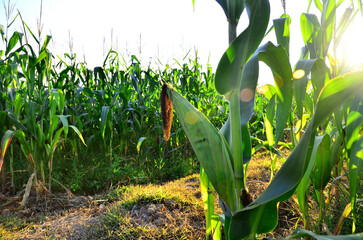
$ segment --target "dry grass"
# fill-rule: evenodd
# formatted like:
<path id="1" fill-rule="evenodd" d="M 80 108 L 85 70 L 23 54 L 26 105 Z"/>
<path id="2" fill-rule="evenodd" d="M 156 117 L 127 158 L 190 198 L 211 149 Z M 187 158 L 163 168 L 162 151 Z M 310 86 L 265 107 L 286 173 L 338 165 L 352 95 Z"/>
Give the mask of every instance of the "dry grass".
<path id="1" fill-rule="evenodd" d="M 199 184 L 199 175 L 195 174 L 185 178 L 159 185 L 131 185 L 111 190 L 106 195 L 90 197 L 77 197 L 78 200 L 61 198 L 51 199 L 38 203 L 32 202 L 27 209 L 17 212 L 10 208 L 1 209 L 0 226 L 0 238 L 5 239 L 131 239 L 205 239 L 205 223 Z M 270 178 L 270 164 L 269 155 L 262 153 L 255 155 L 248 168 L 248 189 L 254 200 L 258 197 L 266 187 Z M 280 204 L 278 225 L 274 232 L 266 235 L 270 237 L 285 237 L 293 231 L 300 222 L 298 208 L 295 201 L 291 200 Z M 217 212 L 221 212 L 216 199 Z M 281 166 L 283 162 L 277 161 L 277 167 Z"/>

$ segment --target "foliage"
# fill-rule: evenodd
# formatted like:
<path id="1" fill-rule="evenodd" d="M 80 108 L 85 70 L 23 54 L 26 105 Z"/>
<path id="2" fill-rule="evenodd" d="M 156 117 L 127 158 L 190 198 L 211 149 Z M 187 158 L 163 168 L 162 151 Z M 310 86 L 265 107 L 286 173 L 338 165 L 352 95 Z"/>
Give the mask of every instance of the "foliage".
<path id="1" fill-rule="evenodd" d="M 177 120 L 173 125 L 169 143 L 163 141 L 159 106 L 159 97 L 162 81 L 172 82 L 198 108 L 209 117 L 214 124 L 221 127 L 227 115 L 228 105 L 222 97 L 214 98 L 214 74 L 209 66 L 204 69 L 200 64 L 197 56 L 185 63 L 175 62 L 180 67 L 172 68 L 168 65 L 159 69 L 144 68 L 136 56 L 132 56 L 129 64 L 114 50 L 109 51 L 102 66 L 89 69 L 86 62 L 78 62 L 76 54 L 64 54 L 63 58 L 53 56 L 47 45 L 52 41 L 50 36 L 45 37 L 43 44 L 27 27 L 27 35 L 15 31 L 9 40 L 4 34 L 5 49 L 2 53 L 0 61 L 0 120 L 1 124 L 0 135 L 3 139 L 0 162 L 4 176 L 2 185 L 4 192 L 8 190 L 8 178 L 13 190 L 18 190 L 32 173 L 36 173 L 34 184 L 45 186 L 51 192 L 52 183 L 59 182 L 73 191 L 96 192 L 116 184 L 143 183 L 164 181 L 185 176 L 199 170 L 199 165 L 196 161 L 189 143 Z M 27 36 L 31 36 L 39 46 L 39 53 L 28 42 Z M 62 186 L 55 184 L 56 190 L 61 190 Z M 8 147 L 13 154 L 5 154 Z M 13 174 L 25 170 L 25 174 Z M 6 33 L 11 25 L 7 24 Z M 18 19 L 18 14 L 12 22 Z"/>
<path id="2" fill-rule="evenodd" d="M 314 1 L 321 14 L 321 24 L 315 15 L 302 14 L 302 33 L 306 46 L 294 72 L 289 61 L 289 18 L 285 13 L 281 19 L 273 21 L 279 46 L 269 42 L 258 47 L 264 37 L 269 17 L 269 1 L 252 1 L 246 0 L 243 5 L 248 10 L 249 25 L 230 45 L 220 60 L 216 73 L 215 87 L 218 93 L 225 96 L 230 102 L 229 119 L 219 132 L 203 114 L 199 112 L 170 85 L 164 85 L 168 88 L 167 95 L 171 100 L 176 113 L 210 182 L 220 197 L 220 204 L 224 214 L 221 219 L 224 224 L 226 239 L 255 239 L 257 234 L 270 232 L 277 225 L 277 203 L 286 200 L 292 196 L 304 178 L 311 178 L 315 190 L 314 195 L 319 203 L 318 232 L 321 232 L 323 208 L 324 208 L 323 191 L 330 178 L 330 173 L 337 161 L 336 157 L 341 139 L 348 137 L 347 141 L 358 145 L 350 156 L 351 145 L 345 148 L 346 156 L 354 167 L 349 168 L 353 216 L 353 234 L 355 230 L 355 219 L 356 189 L 360 178 L 357 174 L 361 172 L 361 154 L 357 152 L 360 147 L 360 134 L 363 121 L 359 112 L 354 113 L 355 119 L 352 129 L 346 135 L 342 134 L 342 124 L 341 119 L 330 124 L 330 115 L 346 114 L 351 110 L 348 106 L 352 99 L 356 99 L 352 109 L 359 109 L 363 82 L 363 73 L 361 69 L 344 74 L 340 73 L 335 56 L 329 55 L 329 46 L 332 41 L 339 39 L 354 15 L 344 15 L 339 33 L 335 28 L 336 9 L 344 1 Z M 264 62 L 271 68 L 275 81 L 274 93 L 268 93 L 270 101 L 265 116 L 266 133 L 270 150 L 277 145 L 282 136 L 286 125 L 290 118 L 290 130 L 294 148 L 291 154 L 261 196 L 251 203 L 245 200 L 249 198 L 244 181 L 245 164 L 250 160 L 252 150 L 247 123 L 251 117 L 254 106 L 254 99 L 258 76 L 259 60 Z M 294 96 L 295 98 L 300 124 L 299 132 L 305 126 L 304 133 L 300 139 L 295 139 L 292 105 Z M 227 15 L 240 8 L 231 1 L 218 1 Z M 307 118 L 303 119 L 303 100 L 311 115 Z M 310 70 L 313 92 L 307 86 Z M 330 69 L 324 65 L 328 57 L 332 65 Z M 347 120 L 347 131 L 354 120 Z M 272 124 L 275 124 L 275 137 L 273 137 Z M 206 216 L 211 215 L 207 206 Z M 336 50 L 337 45 L 335 41 L 333 49 Z M 330 150 L 331 141 L 334 148 Z M 306 214 L 306 208 L 301 209 Z M 306 186 L 302 192 L 306 193 Z M 297 194 L 301 193 L 300 187 Z"/>

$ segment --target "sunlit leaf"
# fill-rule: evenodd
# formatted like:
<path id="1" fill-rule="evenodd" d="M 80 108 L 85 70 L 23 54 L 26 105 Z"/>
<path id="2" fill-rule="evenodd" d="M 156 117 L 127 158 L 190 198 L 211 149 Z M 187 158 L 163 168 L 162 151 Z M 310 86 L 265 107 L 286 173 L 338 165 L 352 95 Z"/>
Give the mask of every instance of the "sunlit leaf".
<path id="1" fill-rule="evenodd" d="M 168 87 L 168 94 L 172 101 L 174 109 L 192 146 L 197 157 L 204 169 L 214 188 L 231 209 L 234 212 L 237 208 L 237 196 L 235 190 L 235 183 L 232 165 L 232 156 L 228 146 L 224 138 L 202 113 L 200 112 L 176 91 L 170 87 Z"/>
<path id="2" fill-rule="evenodd" d="M 232 239 L 240 239 L 244 237 L 251 236 L 260 233 L 265 233 L 270 231 L 277 225 L 277 203 L 286 200 L 292 196 L 305 173 L 310 160 L 314 142 L 316 128 L 336 109 L 337 109 L 347 100 L 353 95 L 363 90 L 363 70 L 344 75 L 330 81 L 323 89 L 318 100 L 314 115 L 302 138 L 294 150 L 280 169 L 264 192 L 253 202 L 245 208 L 233 215 L 231 224 L 229 237 Z"/>
<path id="3" fill-rule="evenodd" d="M 216 90 L 223 95 L 228 95 L 233 90 L 239 90 L 242 74 L 243 67 L 248 60 L 257 48 L 264 36 L 268 23 L 270 10 L 269 1 L 265 0 L 246 0 L 245 6 L 249 14 L 249 18 L 250 20 L 249 25 L 246 30 L 241 33 L 232 43 L 221 58 L 216 71 L 215 84 Z"/>
<path id="4" fill-rule="evenodd" d="M 352 148 L 349 164 L 349 185 L 351 201 L 351 204 L 353 216 L 353 233 L 355 230 L 355 225 L 357 220 L 356 211 L 356 205 L 357 193 L 359 189 L 360 181 L 362 175 L 363 163 L 363 135 L 359 137 L 359 138 Z"/>
<path id="5" fill-rule="evenodd" d="M 0 152 L 0 172 L 3 164 L 3 163 L 6 151 L 8 147 L 9 146 L 14 134 L 14 131 L 8 130 L 7 130 L 3 136 L 2 136 Z"/>
<path id="6" fill-rule="evenodd" d="M 138 140 L 137 145 L 137 153 L 140 154 L 140 151 L 142 143 L 148 138 L 146 137 L 142 137 Z"/>

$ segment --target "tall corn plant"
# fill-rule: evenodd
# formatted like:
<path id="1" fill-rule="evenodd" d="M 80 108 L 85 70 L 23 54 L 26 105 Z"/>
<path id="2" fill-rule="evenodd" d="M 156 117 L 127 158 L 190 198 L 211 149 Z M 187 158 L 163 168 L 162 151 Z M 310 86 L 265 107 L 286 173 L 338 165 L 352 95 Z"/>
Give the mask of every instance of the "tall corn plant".
<path id="1" fill-rule="evenodd" d="M 46 182 L 45 176 L 46 168 L 48 168 L 48 190 L 51 191 L 52 174 L 53 164 L 54 152 L 59 144 L 67 140 L 68 129 L 72 128 L 83 142 L 82 136 L 77 127 L 69 124 L 67 119 L 69 115 L 64 114 L 65 104 L 65 98 L 62 90 L 58 89 L 53 89 L 51 78 L 54 75 L 52 71 L 52 55 L 48 49 L 48 45 L 52 37 L 46 36 L 43 43 L 39 41 L 23 21 L 24 31 L 27 31 L 39 45 L 39 52 L 37 55 L 29 43 L 23 43 L 22 34 L 15 31 L 6 45 L 5 58 L 0 60 L 0 71 L 4 72 L 5 78 L 1 77 L 1 85 L 6 87 L 0 90 L 6 100 L 6 104 L 2 113 L 6 114 L 6 119 L 9 123 L 8 129 L 5 133 L 4 138 L 10 142 L 11 138 L 7 137 L 10 133 L 18 138 L 23 152 L 33 167 L 35 175 L 35 181 L 37 185 L 37 174 L 41 179 L 44 186 Z M 17 49 L 14 47 L 21 45 Z M 10 81 L 6 80 L 8 77 Z"/>
<path id="2" fill-rule="evenodd" d="M 302 56 L 296 67 L 296 72 L 301 71 L 306 72 L 302 77 L 298 77 L 294 83 L 294 92 L 298 114 L 299 131 L 307 120 L 306 116 L 312 116 L 313 109 L 317 104 L 317 100 L 321 90 L 330 80 L 347 72 L 344 66 L 344 61 L 337 61 L 336 52 L 345 31 L 359 10 L 354 10 L 353 6 L 346 8 L 339 22 L 336 16 L 338 8 L 344 1 L 328 1 L 314 1 L 315 5 L 321 13 L 320 22 L 316 15 L 308 13 L 301 14 L 301 29 L 305 45 Z M 361 94 L 357 94 L 339 109 L 334 111 L 334 120 L 328 119 L 321 126 L 319 136 L 316 137 L 316 142 L 312 156 L 315 163 L 310 164 L 302 182 L 299 187 L 297 193 L 299 201 L 303 214 L 305 228 L 309 228 L 307 205 L 306 197 L 310 180 L 314 188 L 314 195 L 319 205 L 318 224 L 320 230 L 323 221 L 325 204 L 324 190 L 332 176 L 331 172 L 335 168 L 335 178 L 340 179 L 339 167 L 342 163 L 344 158 L 348 158 L 348 166 L 352 161 L 356 167 L 358 172 L 362 169 L 360 162 L 356 156 L 356 151 L 351 155 L 351 150 L 354 144 L 359 145 L 359 141 L 360 135 L 358 130 L 362 128 L 361 107 Z M 356 187 L 359 182 L 355 170 L 349 169 L 349 175 L 351 195 L 351 207 L 353 219 L 353 225 L 352 232 L 354 233 L 356 217 L 355 213 L 356 201 Z M 328 196 L 327 201 L 330 203 L 332 197 Z M 313 87 L 309 94 L 309 85 Z M 306 77 L 311 72 L 311 78 Z M 339 233 L 336 227 L 335 234 Z M 362 5 L 358 2 L 360 10 Z M 325 63 L 330 63 L 328 68 Z M 347 129 L 349 134 L 344 133 Z"/>
<path id="3" fill-rule="evenodd" d="M 163 115 L 164 135 L 168 134 L 171 122 L 173 107 L 208 178 L 220 197 L 220 204 L 224 214 L 221 218 L 224 223 L 225 234 L 228 239 L 256 239 L 256 234 L 270 232 L 277 225 L 277 203 L 286 200 L 292 196 L 303 177 L 310 162 L 317 130 L 322 123 L 352 95 L 359 93 L 363 88 L 363 70 L 357 71 L 331 79 L 321 90 L 310 122 L 303 136 L 294 150 L 272 180 L 270 184 L 260 197 L 251 203 L 247 201 L 249 197 L 244 185 L 244 164 L 249 161 L 251 150 L 249 133 L 245 131 L 247 123 L 253 111 L 255 91 L 258 77 L 258 62 L 263 61 L 272 69 L 278 88 L 278 100 L 289 110 L 291 106 L 292 93 L 291 89 L 292 81 L 292 72 L 285 49 L 281 46 L 275 46 L 269 42 L 256 49 L 262 40 L 267 26 L 269 13 L 269 2 L 264 0 L 252 1 L 248 0 L 244 3 L 249 15 L 250 23 L 246 30 L 235 39 L 222 57 L 218 66 L 216 74 L 215 85 L 217 92 L 224 95 L 230 102 L 230 117 L 219 132 L 202 113 L 197 110 L 170 85 L 164 84 L 161 99 Z M 289 114 L 281 114 L 285 116 Z"/>

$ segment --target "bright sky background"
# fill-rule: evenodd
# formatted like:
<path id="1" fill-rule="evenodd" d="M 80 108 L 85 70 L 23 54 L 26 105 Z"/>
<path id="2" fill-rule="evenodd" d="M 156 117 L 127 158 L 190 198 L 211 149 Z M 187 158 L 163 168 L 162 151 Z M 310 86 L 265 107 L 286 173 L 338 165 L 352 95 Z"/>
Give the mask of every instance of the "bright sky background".
<path id="1" fill-rule="evenodd" d="M 194 57 L 196 48 L 202 65 L 210 63 L 215 71 L 219 60 L 228 45 L 228 28 L 226 18 L 222 9 L 215 0 L 195 0 L 196 4 L 193 11 L 192 0 L 61 0 L 43 0 L 43 12 L 42 16 L 43 36 L 52 34 L 53 40 L 50 44 L 50 48 L 53 54 L 59 55 L 65 52 L 70 53 L 70 42 L 73 42 L 73 52 L 77 54 L 77 58 L 82 61 L 84 56 L 89 67 L 102 66 L 105 55 L 112 45 L 114 50 L 120 52 L 128 62 L 132 53 L 142 60 L 142 65 L 148 65 L 150 61 L 154 64 L 158 57 L 162 64 L 175 64 L 174 58 L 181 62 L 184 56 L 191 50 L 189 57 Z M 308 0 L 287 0 L 287 13 L 292 17 L 291 50 L 291 59 L 294 65 L 298 59 L 303 42 L 300 31 L 300 15 L 307 10 Z M 25 22 L 29 25 L 33 32 L 37 34 L 37 20 L 39 20 L 40 0 L 11 0 L 15 4 L 14 17 L 19 9 Z M 283 12 L 280 0 L 270 0 L 271 8 L 270 20 L 280 17 Z M 347 44 L 347 50 L 356 44 L 362 45 L 363 37 L 359 35 L 362 31 L 358 28 L 351 30 L 356 34 L 348 36 L 355 44 Z M 246 27 L 247 19 L 245 11 L 238 27 L 238 34 Z M 18 19 L 9 30 L 22 31 L 21 23 Z M 0 10 L 0 24 L 6 26 L 4 10 Z M 362 60 L 363 50 L 352 49 L 348 51 L 355 53 Z M 265 41 L 269 40 L 276 42 L 273 31 Z M 0 41 L 0 49 L 4 49 L 4 44 Z"/>

